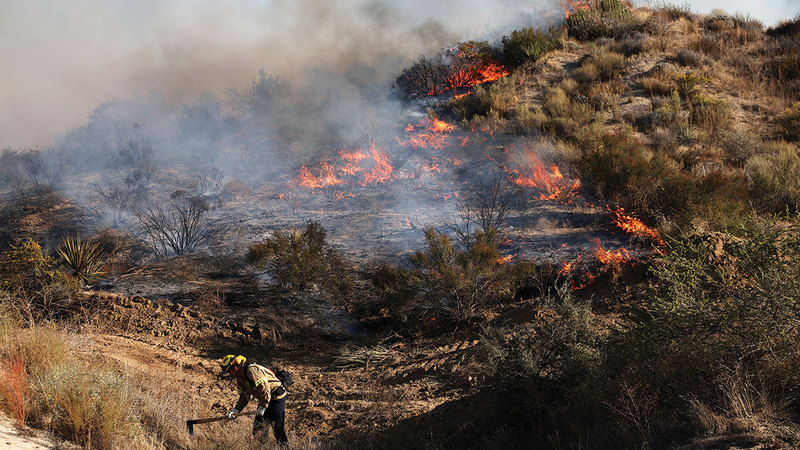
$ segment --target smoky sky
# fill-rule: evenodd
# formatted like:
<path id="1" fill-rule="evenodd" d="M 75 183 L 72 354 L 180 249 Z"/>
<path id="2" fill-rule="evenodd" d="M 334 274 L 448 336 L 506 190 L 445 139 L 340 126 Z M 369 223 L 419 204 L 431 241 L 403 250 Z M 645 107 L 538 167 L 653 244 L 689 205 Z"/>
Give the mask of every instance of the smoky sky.
<path id="1" fill-rule="evenodd" d="M 0 0 L 0 146 L 17 148 L 47 146 L 60 135 L 87 122 L 87 115 L 101 103 L 113 98 L 155 94 L 173 103 L 189 101 L 206 92 L 215 95 L 247 86 L 260 69 L 294 81 L 314 68 L 343 72 L 357 66 L 374 69 L 376 76 L 392 76 L 420 53 L 461 39 L 497 39 L 500 34 L 520 25 L 546 24 L 560 15 L 558 0 L 411 0 L 407 1 L 365 0 Z M 791 18 L 798 8 L 794 0 L 781 0 L 768 5 L 738 0 L 720 6 L 729 10 L 742 11 L 770 23 L 782 18 Z M 692 8 L 704 9 L 707 2 Z"/>

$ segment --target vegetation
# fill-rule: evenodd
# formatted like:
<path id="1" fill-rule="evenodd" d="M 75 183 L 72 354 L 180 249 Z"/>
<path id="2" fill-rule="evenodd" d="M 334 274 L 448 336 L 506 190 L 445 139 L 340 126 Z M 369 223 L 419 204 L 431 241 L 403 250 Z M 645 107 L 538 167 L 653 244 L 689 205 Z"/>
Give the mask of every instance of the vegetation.
<path id="1" fill-rule="evenodd" d="M 507 66 L 513 68 L 521 66 L 526 63 L 534 63 L 544 58 L 546 54 L 560 47 L 560 38 L 561 29 L 555 28 L 549 30 L 545 32 L 530 27 L 526 27 L 519 30 L 512 31 L 510 35 L 504 36 L 502 40 L 503 53 Z"/>
<path id="2" fill-rule="evenodd" d="M 250 247 L 247 257 L 249 262 L 262 270 L 266 270 L 279 286 L 289 286 L 296 291 L 302 291 L 308 288 L 313 283 L 333 275 L 333 269 L 339 264 L 338 257 L 326 241 L 327 232 L 318 222 L 309 222 L 305 228 L 286 231 L 278 230 L 274 231 L 272 237 Z"/>
<path id="3" fill-rule="evenodd" d="M 83 239 L 79 236 L 64 238 L 56 251 L 73 276 L 77 279 L 80 285 L 83 286 L 88 283 L 91 279 L 104 273 L 100 269 L 100 248 L 98 243 L 88 239 Z"/>

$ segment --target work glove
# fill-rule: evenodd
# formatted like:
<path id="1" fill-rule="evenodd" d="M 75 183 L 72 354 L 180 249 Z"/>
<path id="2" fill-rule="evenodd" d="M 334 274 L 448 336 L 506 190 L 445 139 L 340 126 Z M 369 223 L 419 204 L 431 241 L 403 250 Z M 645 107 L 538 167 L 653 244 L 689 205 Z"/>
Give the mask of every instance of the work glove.
<path id="1" fill-rule="evenodd" d="M 227 419 L 230 420 L 234 420 L 240 412 L 239 410 L 234 408 L 234 409 L 227 413 Z"/>
<path id="2" fill-rule="evenodd" d="M 262 418 L 264 416 L 265 412 L 265 407 L 263 406 L 258 406 L 258 407 L 256 410 L 256 415 L 258 418 Z"/>

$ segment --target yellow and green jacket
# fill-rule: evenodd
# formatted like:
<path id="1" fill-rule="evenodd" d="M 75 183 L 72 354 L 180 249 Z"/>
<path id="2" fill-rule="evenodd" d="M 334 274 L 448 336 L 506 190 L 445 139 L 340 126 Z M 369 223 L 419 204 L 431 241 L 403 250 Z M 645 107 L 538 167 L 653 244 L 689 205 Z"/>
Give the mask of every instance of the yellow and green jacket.
<path id="1" fill-rule="evenodd" d="M 257 364 L 249 364 L 245 369 L 244 376 L 237 379 L 237 385 L 240 396 L 235 408 L 241 412 L 252 397 L 258 398 L 259 406 L 267 407 L 272 397 L 272 393 L 281 386 L 281 382 L 271 370 Z M 284 398 L 287 394 L 284 389 L 281 394 L 274 397 L 276 399 Z"/>

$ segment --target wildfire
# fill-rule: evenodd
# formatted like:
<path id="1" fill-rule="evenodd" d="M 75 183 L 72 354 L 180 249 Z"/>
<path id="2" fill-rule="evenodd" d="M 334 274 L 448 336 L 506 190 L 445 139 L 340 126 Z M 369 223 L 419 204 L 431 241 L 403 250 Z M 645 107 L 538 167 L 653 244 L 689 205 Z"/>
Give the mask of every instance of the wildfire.
<path id="1" fill-rule="evenodd" d="M 498 257 L 496 261 L 497 263 L 501 265 L 509 263 L 518 255 L 516 253 L 510 255 Z"/>
<path id="2" fill-rule="evenodd" d="M 579 0 L 562 0 L 561 6 L 564 13 L 564 18 L 567 19 L 573 14 L 580 10 L 587 10 L 591 8 L 588 5 Z"/>
<path id="3" fill-rule="evenodd" d="M 547 169 L 536 153 L 529 148 L 525 148 L 528 159 L 527 167 L 521 170 L 505 168 L 509 180 L 520 186 L 536 189 L 540 191 L 539 198 L 546 201 L 557 201 L 567 203 L 571 203 L 576 195 L 577 195 L 581 185 L 579 180 L 573 180 L 564 177 L 557 165 L 553 164 Z"/>
<path id="4" fill-rule="evenodd" d="M 455 126 L 437 118 L 425 118 L 421 123 L 417 125 L 410 124 L 404 128 L 408 136 L 404 139 L 397 137 L 396 139 L 399 145 L 418 149 L 427 148 L 441 149 L 450 144 L 450 134 L 455 128 Z"/>
<path id="5" fill-rule="evenodd" d="M 612 207 L 607 204 L 607 208 L 612 217 L 613 223 L 626 232 L 635 236 L 648 239 L 655 243 L 658 247 L 663 247 L 665 244 L 658 231 L 645 225 L 641 220 L 625 213 L 624 207 Z"/>
<path id="6" fill-rule="evenodd" d="M 371 141 L 367 150 L 359 149 L 352 151 L 340 151 L 338 160 L 334 163 L 329 160 L 323 160 L 317 170 L 313 171 L 303 164 L 293 184 L 314 190 L 339 185 L 346 182 L 358 183 L 363 186 L 370 184 L 385 183 L 395 178 L 394 169 L 389 156 L 382 148 Z M 341 193 L 336 195 L 337 200 L 351 195 Z"/>
<path id="7" fill-rule="evenodd" d="M 615 264 L 620 265 L 624 265 L 634 260 L 633 256 L 626 248 L 621 248 L 611 251 L 605 250 L 602 246 L 600 239 L 594 238 L 590 240 L 595 244 L 594 255 L 598 262 L 603 265 Z"/>

